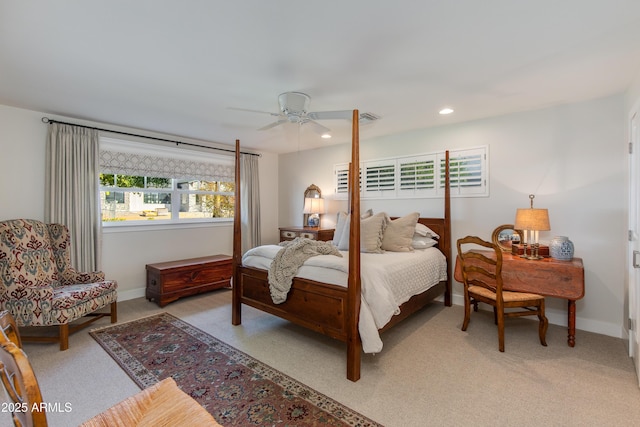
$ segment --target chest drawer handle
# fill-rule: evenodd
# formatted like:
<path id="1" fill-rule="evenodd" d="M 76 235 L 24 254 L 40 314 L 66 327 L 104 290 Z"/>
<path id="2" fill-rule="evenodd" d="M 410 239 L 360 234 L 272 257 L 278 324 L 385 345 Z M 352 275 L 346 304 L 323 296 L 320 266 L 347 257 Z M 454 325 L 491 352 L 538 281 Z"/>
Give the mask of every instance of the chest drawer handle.
<path id="1" fill-rule="evenodd" d="M 296 232 L 288 231 L 283 231 L 283 236 L 289 238 L 296 237 Z"/>

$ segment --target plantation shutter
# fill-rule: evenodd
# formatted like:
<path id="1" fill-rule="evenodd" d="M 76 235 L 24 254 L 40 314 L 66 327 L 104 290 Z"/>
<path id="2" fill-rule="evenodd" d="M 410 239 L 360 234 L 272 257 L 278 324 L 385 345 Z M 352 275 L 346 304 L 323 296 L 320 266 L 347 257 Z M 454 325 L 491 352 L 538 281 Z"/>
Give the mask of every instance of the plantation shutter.
<path id="1" fill-rule="evenodd" d="M 405 197 L 415 197 L 419 196 L 426 197 L 436 195 L 435 179 L 436 175 L 435 169 L 436 161 L 436 155 L 425 155 L 406 158 L 398 159 L 399 168 L 398 185 L 398 195 Z"/>
<path id="2" fill-rule="evenodd" d="M 485 194 L 486 188 L 486 153 L 484 148 L 475 149 L 450 152 L 450 156 L 449 160 L 450 166 L 450 186 L 452 195 L 480 195 Z M 439 154 L 440 160 L 440 181 L 439 188 L 444 189 L 445 162 L 444 153 Z"/>
<path id="3" fill-rule="evenodd" d="M 365 173 L 364 186 L 365 196 L 376 197 L 384 196 L 388 194 L 393 195 L 395 192 L 395 172 L 396 166 L 394 160 L 383 160 L 385 161 L 365 162 L 363 168 Z"/>

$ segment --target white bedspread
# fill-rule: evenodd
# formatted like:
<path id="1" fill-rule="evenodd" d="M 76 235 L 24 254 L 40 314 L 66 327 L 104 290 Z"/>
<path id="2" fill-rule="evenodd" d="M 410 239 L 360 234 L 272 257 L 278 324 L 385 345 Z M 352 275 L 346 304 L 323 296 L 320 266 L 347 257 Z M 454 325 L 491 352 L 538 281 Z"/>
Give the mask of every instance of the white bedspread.
<path id="1" fill-rule="evenodd" d="M 400 313 L 400 305 L 408 300 L 414 295 L 421 293 L 448 277 L 445 257 L 436 247 L 412 252 L 386 252 L 381 254 L 361 253 L 361 268 L 362 298 L 359 323 L 359 331 L 365 353 L 376 353 L 382 350 L 383 345 L 378 332 L 394 315 Z M 308 259 L 299 270 L 296 276 L 326 283 L 347 286 L 348 266 L 348 252 L 342 252 L 342 258 L 330 255 L 320 255 Z M 274 257 L 282 247 L 275 245 L 265 245 L 249 250 L 243 257 L 243 265 L 268 270 Z"/>

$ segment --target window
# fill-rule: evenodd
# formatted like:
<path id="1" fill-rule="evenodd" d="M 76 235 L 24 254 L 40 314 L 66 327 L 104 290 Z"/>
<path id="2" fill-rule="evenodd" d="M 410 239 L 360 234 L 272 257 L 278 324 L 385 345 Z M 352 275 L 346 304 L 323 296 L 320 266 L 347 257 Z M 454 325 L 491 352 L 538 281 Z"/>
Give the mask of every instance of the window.
<path id="1" fill-rule="evenodd" d="M 445 152 L 434 153 L 362 162 L 360 170 L 361 176 L 361 195 L 362 199 L 371 198 L 416 198 L 441 197 L 444 191 Z M 450 150 L 450 185 L 452 197 L 469 197 L 488 196 L 489 192 L 488 183 L 488 146 L 470 149 L 456 150 Z M 346 198 L 348 194 L 348 164 L 334 165 L 335 191 L 337 198 Z"/>
<path id="2" fill-rule="evenodd" d="M 168 150 L 162 147 L 143 145 L 104 138 L 101 142 L 100 161 L 100 199 L 103 225 L 127 224 L 177 223 L 228 220 L 234 216 L 235 188 L 233 165 L 233 159 L 201 152 L 195 154 L 186 150 Z"/>

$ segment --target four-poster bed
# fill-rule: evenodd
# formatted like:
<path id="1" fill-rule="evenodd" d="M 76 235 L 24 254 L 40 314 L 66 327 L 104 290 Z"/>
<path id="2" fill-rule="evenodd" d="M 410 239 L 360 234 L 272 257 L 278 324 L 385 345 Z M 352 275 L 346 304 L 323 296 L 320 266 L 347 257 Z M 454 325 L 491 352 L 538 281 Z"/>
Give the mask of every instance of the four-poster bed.
<path id="1" fill-rule="evenodd" d="M 362 284 L 361 279 L 360 199 L 359 192 L 359 111 L 354 109 L 352 124 L 352 152 L 350 168 L 349 193 L 349 212 L 350 216 L 347 287 L 298 277 L 294 279 L 286 301 L 275 305 L 270 294 L 267 270 L 243 265 L 241 244 L 240 203 L 240 142 L 236 141 L 236 188 L 234 225 L 232 325 L 241 325 L 241 305 L 245 304 L 347 343 L 347 379 L 357 381 L 360 377 L 362 343 L 358 327 L 361 305 Z M 445 305 L 451 306 L 451 251 L 449 169 L 447 151 L 446 158 L 444 218 L 420 218 L 419 222 L 425 225 L 440 236 L 437 247 L 444 256 L 446 264 L 446 279 L 438 282 L 426 290 L 412 297 L 399 306 L 400 310 L 379 332 L 385 331 L 443 294 Z"/>

